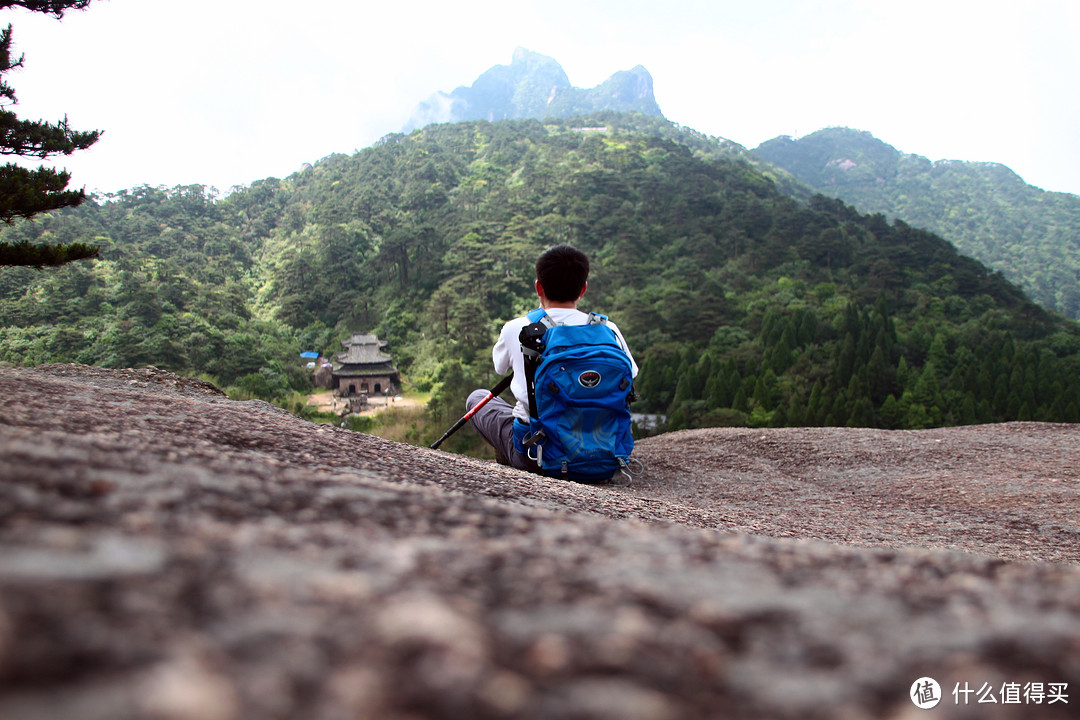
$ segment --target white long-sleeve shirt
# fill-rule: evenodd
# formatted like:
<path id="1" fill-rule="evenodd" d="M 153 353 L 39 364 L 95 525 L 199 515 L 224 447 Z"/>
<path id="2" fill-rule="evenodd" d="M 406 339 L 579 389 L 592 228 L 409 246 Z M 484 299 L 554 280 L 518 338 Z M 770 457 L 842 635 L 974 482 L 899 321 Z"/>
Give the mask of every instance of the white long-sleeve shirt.
<path id="1" fill-rule="evenodd" d="M 497 373 L 501 375 L 512 369 L 514 373 L 510 388 L 517 401 L 513 413 L 516 418 L 528 423 L 530 416 L 526 377 L 524 367 L 524 357 L 521 351 L 519 337 L 521 329 L 531 323 L 527 317 L 519 317 L 506 323 L 502 329 L 499 338 L 492 351 L 494 366 Z M 573 326 L 588 324 L 589 314 L 573 308 L 551 308 L 545 312 L 558 324 Z M 632 376 L 638 375 L 638 367 L 618 327 L 608 319 L 607 324 L 614 332 L 619 344 L 630 359 Z"/>

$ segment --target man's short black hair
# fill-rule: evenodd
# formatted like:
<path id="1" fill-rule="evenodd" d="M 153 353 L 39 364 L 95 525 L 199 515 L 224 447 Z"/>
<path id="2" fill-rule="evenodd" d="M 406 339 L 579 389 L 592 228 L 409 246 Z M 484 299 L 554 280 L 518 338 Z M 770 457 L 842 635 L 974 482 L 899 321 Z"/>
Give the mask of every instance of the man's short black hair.
<path id="1" fill-rule="evenodd" d="M 536 261 L 536 276 L 548 299 L 558 302 L 571 302 L 579 298 L 589 276 L 589 259 L 583 252 L 567 244 L 560 244 L 547 249 Z"/>

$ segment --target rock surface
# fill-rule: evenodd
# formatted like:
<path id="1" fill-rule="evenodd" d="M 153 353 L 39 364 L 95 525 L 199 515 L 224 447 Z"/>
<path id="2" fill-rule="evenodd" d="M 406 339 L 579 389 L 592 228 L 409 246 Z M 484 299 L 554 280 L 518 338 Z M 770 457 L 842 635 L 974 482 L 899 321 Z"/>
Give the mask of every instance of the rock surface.
<path id="1" fill-rule="evenodd" d="M 118 371 L 61 365 L 0 372 L 0 719 L 468 718 L 922 718 L 908 694 L 916 678 L 935 677 L 944 697 L 928 717 L 1068 718 L 1080 703 L 1080 427 L 1029 423 L 906 432 L 848 429 L 711 430 L 676 433 L 640 442 L 636 454 L 650 470 L 630 488 L 577 485 L 543 479 L 489 463 L 305 422 L 261 402 L 231 402 L 210 385 L 151 369 Z"/>

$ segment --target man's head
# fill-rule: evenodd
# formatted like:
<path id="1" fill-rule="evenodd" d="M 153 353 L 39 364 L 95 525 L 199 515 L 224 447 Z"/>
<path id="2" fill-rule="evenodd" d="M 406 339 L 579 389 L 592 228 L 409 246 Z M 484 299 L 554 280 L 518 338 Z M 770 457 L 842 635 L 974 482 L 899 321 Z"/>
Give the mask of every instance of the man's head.
<path id="1" fill-rule="evenodd" d="M 589 272 L 589 259 L 583 252 L 569 245 L 561 244 L 547 249 L 536 261 L 536 272 L 537 282 L 547 299 L 554 302 L 565 303 L 577 301 L 584 292 Z"/>

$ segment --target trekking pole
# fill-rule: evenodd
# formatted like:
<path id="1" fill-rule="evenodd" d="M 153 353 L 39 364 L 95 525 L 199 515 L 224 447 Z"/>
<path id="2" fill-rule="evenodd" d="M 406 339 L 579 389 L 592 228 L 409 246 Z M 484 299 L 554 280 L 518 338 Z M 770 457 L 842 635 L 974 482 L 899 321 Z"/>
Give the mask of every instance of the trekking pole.
<path id="1" fill-rule="evenodd" d="M 489 391 L 487 395 L 452 426 L 452 427 L 430 446 L 431 449 L 437 449 L 439 445 L 458 430 L 475 415 L 477 411 L 495 397 L 500 394 L 508 388 L 513 377 L 513 372 L 506 376 L 493 388 Z"/>

